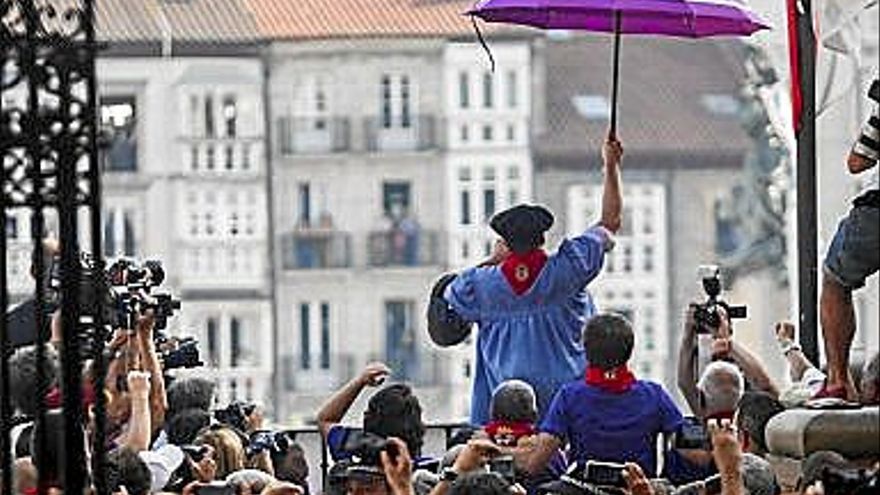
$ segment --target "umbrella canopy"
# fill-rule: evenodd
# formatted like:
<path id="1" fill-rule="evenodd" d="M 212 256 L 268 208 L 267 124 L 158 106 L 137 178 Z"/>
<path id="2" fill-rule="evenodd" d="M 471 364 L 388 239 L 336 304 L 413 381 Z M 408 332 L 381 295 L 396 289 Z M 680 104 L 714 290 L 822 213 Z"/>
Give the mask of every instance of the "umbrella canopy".
<path id="1" fill-rule="evenodd" d="M 720 35 L 749 35 L 759 30 L 770 28 L 742 2 L 734 0 L 481 0 L 468 13 L 489 22 L 498 22 L 525 25 L 546 29 L 565 29 L 632 34 L 649 34 L 697 38 Z M 616 26 L 616 18 L 619 14 L 620 24 Z"/>
<path id="2" fill-rule="evenodd" d="M 620 39 L 621 34 L 646 34 L 695 38 L 726 35 L 745 36 L 769 27 L 741 1 L 737 0 L 481 0 L 467 14 L 485 21 L 524 25 L 545 29 L 565 29 L 615 33 L 613 60 L 611 111 L 609 135 L 616 135 Z"/>

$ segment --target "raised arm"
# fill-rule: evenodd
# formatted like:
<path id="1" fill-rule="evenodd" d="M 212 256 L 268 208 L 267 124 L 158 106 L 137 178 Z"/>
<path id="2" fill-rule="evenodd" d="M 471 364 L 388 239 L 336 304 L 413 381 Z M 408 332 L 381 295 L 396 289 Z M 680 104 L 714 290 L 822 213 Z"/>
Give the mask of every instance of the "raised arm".
<path id="1" fill-rule="evenodd" d="M 345 415 L 364 388 L 368 386 L 377 386 L 381 384 L 391 371 L 384 363 L 370 363 L 359 376 L 351 380 L 339 390 L 322 406 L 317 415 L 318 426 L 322 434 L 326 439 L 332 427 L 341 422 Z"/>
<path id="2" fill-rule="evenodd" d="M 604 180 L 603 187 L 602 208 L 600 224 L 612 233 L 617 233 L 622 223 L 622 202 L 620 166 L 623 154 L 623 147 L 616 137 L 609 136 L 603 145 L 602 151 Z"/>
<path id="3" fill-rule="evenodd" d="M 695 308 L 692 303 L 688 309 L 685 323 L 682 332 L 682 338 L 679 350 L 677 377 L 678 388 L 684 397 L 694 415 L 700 417 L 702 416 L 702 408 L 700 404 L 697 386 L 697 378 L 695 374 L 697 354 L 697 343 L 696 324 L 694 320 L 694 314 Z"/>
<path id="4" fill-rule="evenodd" d="M 163 370 L 157 352 L 153 336 L 155 321 L 151 311 L 137 319 L 136 326 L 137 339 L 143 371 L 150 374 L 150 380 L 151 384 L 149 402 L 153 433 L 164 425 L 167 402 Z"/>

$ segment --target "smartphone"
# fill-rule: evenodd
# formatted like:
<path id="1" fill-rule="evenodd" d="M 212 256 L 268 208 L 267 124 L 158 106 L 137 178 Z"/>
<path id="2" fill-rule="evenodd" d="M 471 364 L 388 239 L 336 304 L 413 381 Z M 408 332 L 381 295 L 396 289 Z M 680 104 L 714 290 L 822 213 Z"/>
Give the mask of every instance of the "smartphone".
<path id="1" fill-rule="evenodd" d="M 197 495 L 235 495 L 235 491 L 233 487 L 223 482 L 219 482 L 215 481 L 210 483 L 196 485 L 194 492 Z"/>
<path id="2" fill-rule="evenodd" d="M 489 461 L 489 471 L 499 475 L 510 483 L 514 483 L 516 479 L 515 464 L 512 456 L 500 456 L 494 458 Z"/>
<path id="3" fill-rule="evenodd" d="M 614 487 L 625 488 L 627 484 L 623 476 L 625 466 L 622 464 L 608 462 L 588 461 L 585 466 L 585 472 L 586 482 L 599 486 Z"/>

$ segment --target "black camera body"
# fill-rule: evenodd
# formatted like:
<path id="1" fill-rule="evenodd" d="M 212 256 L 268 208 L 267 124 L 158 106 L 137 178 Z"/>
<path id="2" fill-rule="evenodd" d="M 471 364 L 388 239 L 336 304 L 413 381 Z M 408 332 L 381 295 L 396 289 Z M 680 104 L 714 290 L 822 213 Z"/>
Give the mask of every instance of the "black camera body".
<path id="1" fill-rule="evenodd" d="M 246 455 L 249 458 L 266 451 L 276 454 L 288 452 L 293 442 L 293 438 L 285 431 L 260 430 L 253 433 L 250 438 L 249 442 L 245 449 Z"/>
<path id="2" fill-rule="evenodd" d="M 167 327 L 168 320 L 181 306 L 181 302 L 168 293 L 154 290 L 165 280 L 165 273 L 160 261 L 148 260 L 141 264 L 128 259 L 118 260 L 105 270 L 101 270 L 94 257 L 86 253 L 81 253 L 78 280 L 78 303 L 80 308 L 79 329 L 81 352 L 85 358 L 91 357 L 98 342 L 108 342 L 116 329 L 134 330 L 137 317 L 152 309 L 154 317 L 154 339 L 158 345 L 169 338 L 160 332 Z M 61 282 L 63 275 L 59 257 L 52 259 L 49 271 L 49 298 L 54 304 L 59 304 Z M 187 349 L 187 356 L 191 355 L 191 349 Z M 100 328 L 96 322 L 101 322 Z"/>
<path id="3" fill-rule="evenodd" d="M 517 472 L 514 459 L 512 456 L 504 455 L 506 456 L 499 456 L 491 459 L 488 463 L 488 467 L 489 471 L 500 476 L 507 481 L 512 484 L 516 483 L 517 479 Z"/>
<path id="4" fill-rule="evenodd" d="M 372 466 L 381 466 L 381 453 L 385 451 L 392 460 L 396 458 L 399 454 L 397 446 L 386 439 L 374 434 L 358 430 L 351 430 L 347 434 L 343 444 L 342 450 L 351 456 L 357 465 Z"/>
<path id="5" fill-rule="evenodd" d="M 864 469 L 842 469 L 827 467 L 822 472 L 821 478 L 826 495 L 872 495 L 880 492 L 880 471 L 876 471 L 872 472 Z"/>
<path id="6" fill-rule="evenodd" d="M 710 438 L 705 427 L 699 418 L 689 416 L 684 418 L 681 428 L 675 434 L 673 440 L 673 445 L 675 449 L 692 450 L 711 450 L 711 445 Z"/>
<path id="7" fill-rule="evenodd" d="M 244 432 L 248 430 L 248 417 L 253 413 L 257 406 L 253 403 L 248 403 L 241 401 L 234 401 L 222 409 L 214 410 L 214 416 L 217 421 L 221 423 L 232 427 L 240 432 Z"/>
<path id="8" fill-rule="evenodd" d="M 698 270 L 703 289 L 707 296 L 707 301 L 694 307 L 694 320 L 698 333 L 710 333 L 720 327 L 721 322 L 719 308 L 724 308 L 729 319 L 745 319 L 747 315 L 747 307 L 743 305 L 739 306 L 732 306 L 719 298 L 722 291 L 722 282 L 720 270 L 716 265 L 703 265 Z"/>

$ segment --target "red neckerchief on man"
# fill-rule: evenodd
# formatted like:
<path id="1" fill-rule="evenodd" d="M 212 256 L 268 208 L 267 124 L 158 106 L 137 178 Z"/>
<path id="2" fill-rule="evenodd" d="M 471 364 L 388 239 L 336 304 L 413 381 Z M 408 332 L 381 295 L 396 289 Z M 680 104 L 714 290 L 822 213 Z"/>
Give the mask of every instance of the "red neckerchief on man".
<path id="1" fill-rule="evenodd" d="M 533 424 L 526 422 L 502 421 L 493 421 L 484 426 L 484 430 L 496 444 L 509 447 L 516 446 L 519 439 L 523 437 L 534 435 L 536 432 Z"/>
<path id="2" fill-rule="evenodd" d="M 548 258 L 547 254 L 541 249 L 535 249 L 526 253 L 520 254 L 512 253 L 502 262 L 501 267 L 502 272 L 516 295 L 521 295 L 530 289 L 546 263 Z"/>
<path id="3" fill-rule="evenodd" d="M 594 366 L 587 366 L 585 379 L 587 384 L 597 387 L 604 391 L 614 393 L 623 393 L 629 390 L 636 380 L 634 375 L 625 364 L 618 367 L 607 370 Z"/>

